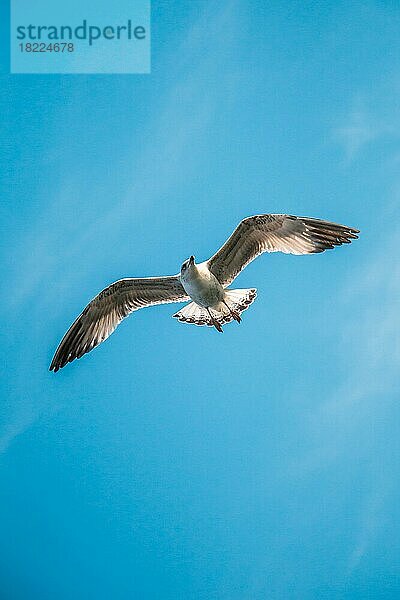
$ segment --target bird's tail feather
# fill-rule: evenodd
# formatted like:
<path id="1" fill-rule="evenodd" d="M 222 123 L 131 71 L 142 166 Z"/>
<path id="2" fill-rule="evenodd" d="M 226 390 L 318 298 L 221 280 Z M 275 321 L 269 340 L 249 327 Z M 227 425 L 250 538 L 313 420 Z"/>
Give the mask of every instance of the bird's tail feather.
<path id="1" fill-rule="evenodd" d="M 234 319 L 232 312 L 240 314 L 250 306 L 255 299 L 257 294 L 255 288 L 247 289 L 225 290 L 224 303 L 220 302 L 218 306 L 210 309 L 213 319 L 221 325 L 228 323 Z M 200 306 L 193 301 L 185 306 L 173 316 L 182 322 L 194 324 L 200 326 L 215 326 L 206 308 Z"/>

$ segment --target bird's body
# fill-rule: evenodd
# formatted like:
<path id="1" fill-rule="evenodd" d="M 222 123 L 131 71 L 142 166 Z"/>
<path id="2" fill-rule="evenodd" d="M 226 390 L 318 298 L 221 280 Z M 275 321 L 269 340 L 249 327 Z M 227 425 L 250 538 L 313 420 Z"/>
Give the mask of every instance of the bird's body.
<path id="1" fill-rule="evenodd" d="M 221 302 L 224 297 L 224 288 L 209 269 L 206 262 L 196 265 L 195 262 L 190 260 L 189 265 L 183 274 L 181 272 L 180 279 L 182 285 L 188 296 L 198 305 L 205 308 L 214 308 Z"/>
<path id="2" fill-rule="evenodd" d="M 226 289 L 245 266 L 262 253 L 279 251 L 291 254 L 308 254 L 319 253 L 357 238 L 357 229 L 317 219 L 280 214 L 265 214 L 246 218 L 241 222 L 221 248 L 207 261 L 196 264 L 193 255 L 182 264 L 180 273 L 174 276 L 130 279 L 122 279 L 108 286 L 91 301 L 67 331 L 57 349 L 49 369 L 57 371 L 68 363 L 88 352 L 107 338 L 124 318 L 134 311 L 147 306 L 165 303 L 192 301 L 174 315 L 180 322 L 211 326 L 222 332 L 222 326 L 233 320 L 241 321 L 240 314 L 249 307 L 256 297 L 256 289 Z"/>

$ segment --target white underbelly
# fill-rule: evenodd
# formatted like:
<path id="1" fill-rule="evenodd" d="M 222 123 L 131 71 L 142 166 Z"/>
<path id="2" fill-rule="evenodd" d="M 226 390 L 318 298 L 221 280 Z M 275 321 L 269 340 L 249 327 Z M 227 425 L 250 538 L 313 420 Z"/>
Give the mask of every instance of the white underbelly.
<path id="1" fill-rule="evenodd" d="M 224 290 L 216 278 L 212 276 L 198 276 L 182 282 L 183 287 L 187 293 L 192 299 L 194 301 L 201 306 L 206 307 L 212 307 L 218 304 L 224 296 Z"/>

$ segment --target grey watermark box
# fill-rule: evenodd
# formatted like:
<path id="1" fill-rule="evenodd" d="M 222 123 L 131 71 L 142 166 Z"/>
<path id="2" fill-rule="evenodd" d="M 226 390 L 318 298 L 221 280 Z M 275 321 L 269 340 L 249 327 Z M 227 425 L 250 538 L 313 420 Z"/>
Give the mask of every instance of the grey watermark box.
<path id="1" fill-rule="evenodd" d="M 10 46 L 11 66 L 11 73 L 29 73 L 54 74 L 58 73 L 87 74 L 150 73 L 151 63 L 150 0 L 71 0 L 67 1 L 49 0 L 11 0 Z"/>

